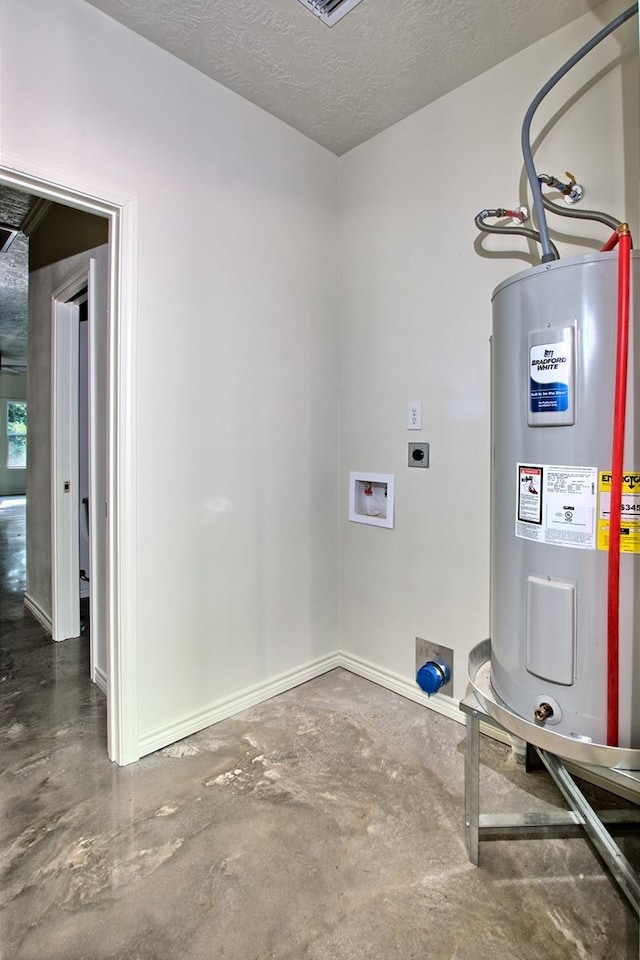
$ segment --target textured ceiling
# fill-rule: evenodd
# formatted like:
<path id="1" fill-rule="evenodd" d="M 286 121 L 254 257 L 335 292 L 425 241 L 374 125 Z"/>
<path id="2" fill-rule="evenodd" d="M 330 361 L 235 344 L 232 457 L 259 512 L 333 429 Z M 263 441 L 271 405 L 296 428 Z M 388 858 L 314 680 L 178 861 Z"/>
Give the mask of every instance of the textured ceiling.
<path id="1" fill-rule="evenodd" d="M 28 240 L 22 233 L 18 234 L 6 253 L 0 253 L 0 352 L 3 366 L 26 367 L 27 339 L 28 263 Z M 16 227 L 21 224 L 36 198 L 0 185 L 0 222 Z"/>
<path id="2" fill-rule="evenodd" d="M 292 126 L 339 155 L 595 7 L 599 0 L 364 0 L 331 29 L 295 0 L 89 0 L 90 4 Z"/>

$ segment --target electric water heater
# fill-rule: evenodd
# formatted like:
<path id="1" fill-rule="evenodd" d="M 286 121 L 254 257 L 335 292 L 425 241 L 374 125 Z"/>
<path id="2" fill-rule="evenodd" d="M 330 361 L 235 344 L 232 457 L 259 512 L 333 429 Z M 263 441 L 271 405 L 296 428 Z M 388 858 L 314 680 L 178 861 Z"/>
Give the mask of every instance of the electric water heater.
<path id="1" fill-rule="evenodd" d="M 611 490 L 612 431 L 616 362 L 616 309 L 618 290 L 618 253 L 602 252 L 542 264 L 503 281 L 493 293 L 492 406 L 491 684 L 499 699 L 522 718 L 578 741 L 607 744 L 607 572 Z M 637 414 L 640 337 L 633 330 L 639 314 L 640 252 L 631 252 L 630 346 L 620 528 L 618 746 L 640 748 L 640 418 Z"/>

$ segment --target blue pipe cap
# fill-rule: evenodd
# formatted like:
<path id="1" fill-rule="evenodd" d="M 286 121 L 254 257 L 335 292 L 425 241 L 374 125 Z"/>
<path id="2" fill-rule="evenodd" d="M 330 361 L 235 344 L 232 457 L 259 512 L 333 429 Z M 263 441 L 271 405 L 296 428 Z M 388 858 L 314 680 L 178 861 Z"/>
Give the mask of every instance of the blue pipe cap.
<path id="1" fill-rule="evenodd" d="M 416 678 L 417 683 L 422 690 L 429 696 L 437 692 L 440 688 L 448 683 L 451 678 L 451 672 L 449 666 L 444 662 L 431 660 L 427 662 L 418 670 Z"/>

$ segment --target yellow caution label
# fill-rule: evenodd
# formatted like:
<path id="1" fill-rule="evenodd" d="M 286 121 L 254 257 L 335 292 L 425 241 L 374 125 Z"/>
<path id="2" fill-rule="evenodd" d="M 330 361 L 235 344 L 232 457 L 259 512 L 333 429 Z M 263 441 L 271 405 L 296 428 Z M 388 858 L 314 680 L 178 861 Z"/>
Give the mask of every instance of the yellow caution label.
<path id="1" fill-rule="evenodd" d="M 622 495 L 620 517 L 620 553 L 640 553 L 640 472 L 624 472 L 622 480 Z M 599 474 L 597 547 L 601 550 L 608 550 L 609 544 L 611 488 L 611 471 L 601 471 Z"/>

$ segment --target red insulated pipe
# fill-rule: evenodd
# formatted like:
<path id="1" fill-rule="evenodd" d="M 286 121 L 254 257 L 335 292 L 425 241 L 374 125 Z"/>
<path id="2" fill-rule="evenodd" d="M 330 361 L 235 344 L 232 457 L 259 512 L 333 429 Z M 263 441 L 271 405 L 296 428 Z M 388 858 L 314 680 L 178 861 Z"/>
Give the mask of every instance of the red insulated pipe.
<path id="1" fill-rule="evenodd" d="M 617 332 L 611 483 L 609 525 L 608 568 L 607 651 L 607 745 L 617 747 L 619 740 L 619 657 L 620 527 L 626 406 L 629 330 L 629 303 L 631 239 L 628 226 L 623 224 L 618 228 L 619 246 Z"/>
<path id="2" fill-rule="evenodd" d="M 604 245 L 601 248 L 601 252 L 607 252 L 613 250 L 618 243 L 619 239 L 619 234 L 617 228 L 611 235 Z"/>

